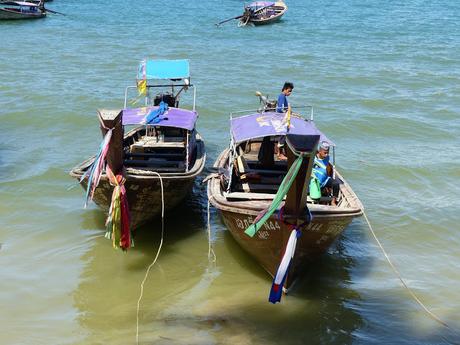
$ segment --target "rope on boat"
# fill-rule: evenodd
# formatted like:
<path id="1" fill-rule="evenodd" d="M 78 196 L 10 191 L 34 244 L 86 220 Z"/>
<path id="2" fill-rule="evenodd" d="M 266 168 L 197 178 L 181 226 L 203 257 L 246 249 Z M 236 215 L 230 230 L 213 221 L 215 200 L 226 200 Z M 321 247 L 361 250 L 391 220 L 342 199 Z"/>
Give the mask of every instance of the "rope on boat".
<path id="1" fill-rule="evenodd" d="M 161 211 L 161 238 L 160 242 L 155 258 L 149 266 L 146 272 L 143 280 L 140 286 L 140 294 L 139 298 L 137 302 L 136 325 L 136 344 L 139 344 L 139 319 L 140 303 L 143 296 L 144 284 L 146 281 L 150 271 L 156 262 L 159 256 L 162 247 L 164 236 L 164 209 L 165 211 L 164 202 L 164 194 L 163 183 L 162 178 L 160 174 L 156 172 L 151 172 L 157 175 L 160 181 L 161 191 L 162 206 Z"/>
<path id="2" fill-rule="evenodd" d="M 411 296 L 421 307 L 430 317 L 439 323 L 443 326 L 450 330 L 452 330 L 450 326 L 431 311 L 427 308 L 424 304 L 415 294 L 402 277 L 400 273 L 390 259 L 387 253 L 379 240 L 376 235 L 364 210 L 363 211 L 363 215 L 367 223 L 368 227 L 381 250 L 392 269 Z"/>
<path id="3" fill-rule="evenodd" d="M 208 260 L 213 263 L 215 263 L 217 259 L 216 255 L 212 247 L 211 234 L 210 215 L 210 200 L 212 197 L 211 195 L 208 199 L 207 208 L 207 222 L 208 242 Z M 212 255 L 212 260 L 211 258 Z"/>

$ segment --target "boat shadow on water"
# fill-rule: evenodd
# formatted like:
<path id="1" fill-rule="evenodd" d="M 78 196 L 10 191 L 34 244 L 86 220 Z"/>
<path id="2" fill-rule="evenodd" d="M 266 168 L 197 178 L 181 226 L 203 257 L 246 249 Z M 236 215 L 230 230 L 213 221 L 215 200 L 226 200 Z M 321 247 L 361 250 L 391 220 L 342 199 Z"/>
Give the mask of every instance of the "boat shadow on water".
<path id="1" fill-rule="evenodd" d="M 206 243 L 203 231 L 206 226 L 206 201 L 202 195 L 202 185 L 196 182 L 191 196 L 165 219 L 165 239 L 159 260 L 151 272 L 146 284 L 140 314 L 140 338 L 142 343 L 172 344 L 303 344 L 306 338 L 313 344 L 383 343 L 406 344 L 440 344 L 443 337 L 450 339 L 444 329 L 434 329 L 427 333 L 418 332 L 408 316 L 408 310 L 422 320 L 424 315 L 419 313 L 417 307 L 399 286 L 391 293 L 360 286 L 374 268 L 371 243 L 361 222 L 355 220 L 324 256 L 314 262 L 303 277 L 298 280 L 280 304 L 273 305 L 267 302 L 271 278 L 235 241 L 212 209 L 211 215 L 213 235 L 217 238 L 214 244 L 217 257 L 217 267 L 209 266 L 206 256 Z M 98 342 L 127 343 L 119 340 L 134 337 L 136 313 L 135 303 L 139 296 L 139 285 L 146 268 L 155 256 L 160 237 L 161 219 L 155 219 L 138 230 L 139 243 L 126 254 L 111 248 L 109 240 L 97 237 L 94 246 L 82 257 L 86 264 L 78 287 L 74 294 L 75 307 L 80 311 L 79 324 L 88 332 L 87 343 Z M 91 228 L 95 221 L 100 229 L 104 228 L 104 213 L 96 209 L 84 220 Z"/>
<path id="2" fill-rule="evenodd" d="M 310 339 L 309 343 L 316 344 L 388 343 L 401 344 L 436 344 L 441 343 L 458 344 L 455 333 L 443 327 L 432 320 L 425 314 L 398 282 L 394 288 L 381 290 L 381 285 L 386 283 L 367 285 L 366 281 L 375 269 L 375 255 L 373 245 L 362 222 L 356 220 L 337 240 L 327 253 L 312 263 L 303 276 L 297 280 L 280 304 L 260 303 L 259 300 L 232 307 L 217 316 L 208 316 L 209 320 L 221 318 L 229 326 L 233 322 L 246 329 L 248 343 L 279 344 L 302 344 L 301 339 Z M 258 288 L 259 293 L 268 297 L 272 279 L 236 242 L 227 231 L 224 236 L 226 246 L 236 262 L 255 279 L 264 281 L 262 286 L 248 281 L 248 285 Z M 445 319 L 455 320 L 455 316 L 451 315 Z M 263 338 L 255 339 L 251 334 L 255 334 Z"/>
<path id="3" fill-rule="evenodd" d="M 198 178 L 189 192 L 183 201 L 173 209 L 165 212 L 164 219 L 164 241 L 167 243 L 179 241 L 202 231 L 206 226 L 206 210 L 205 187 L 201 183 L 201 178 Z M 152 248 L 157 247 L 161 238 L 161 225 L 162 227 L 161 215 L 159 215 L 133 231 L 133 236 L 135 247 L 127 251 L 140 251 L 143 253 L 152 253 Z M 95 206 L 93 209 L 83 211 L 81 229 L 90 229 L 105 230 L 106 213 Z M 110 240 L 102 240 L 110 248 Z"/>

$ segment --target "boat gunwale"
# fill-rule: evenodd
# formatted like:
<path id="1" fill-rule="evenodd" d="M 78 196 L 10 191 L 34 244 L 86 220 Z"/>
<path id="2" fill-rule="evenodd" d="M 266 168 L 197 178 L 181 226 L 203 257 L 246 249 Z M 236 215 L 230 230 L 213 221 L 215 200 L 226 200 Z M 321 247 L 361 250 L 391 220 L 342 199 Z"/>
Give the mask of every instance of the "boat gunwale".
<path id="1" fill-rule="evenodd" d="M 279 6 L 283 7 L 283 10 L 279 13 L 269 18 L 261 19 L 250 19 L 249 22 L 251 22 L 255 24 L 255 25 L 260 24 L 266 24 L 279 20 L 286 12 L 288 8 L 284 1 L 276 1 L 274 5 L 272 6 Z"/>
<path id="2" fill-rule="evenodd" d="M 157 172 L 163 180 L 172 179 L 189 179 L 197 177 L 203 171 L 206 160 L 206 154 L 204 142 L 200 134 L 198 132 L 196 141 L 197 151 L 197 158 L 195 159 L 195 163 L 189 171 L 185 172 Z M 158 175 L 154 174 L 155 170 L 142 170 L 129 167 L 125 167 L 127 179 L 131 180 L 152 179 L 159 179 Z M 80 178 L 85 172 L 84 170 L 90 166 L 97 155 L 94 155 L 75 166 L 69 173 L 71 177 Z M 101 174 L 101 179 L 107 179 L 105 171 Z M 131 131 L 124 137 L 126 138 Z"/>
<path id="3" fill-rule="evenodd" d="M 252 215 L 256 216 L 264 209 L 270 205 L 271 200 L 255 200 L 237 201 L 228 201 L 223 192 L 219 180 L 215 178 L 211 178 L 208 182 L 208 197 L 211 204 L 215 207 L 220 210 L 243 214 Z M 344 183 L 340 186 L 349 195 L 344 195 L 351 207 L 344 208 L 326 205 L 308 204 L 309 209 L 315 216 L 328 218 L 333 217 L 357 217 L 363 215 L 363 206 L 351 187 L 337 171 L 336 173 Z M 216 169 L 224 167 L 225 162 L 228 157 L 229 148 L 226 148 L 218 157 L 213 166 Z M 256 201 L 257 205 L 253 204 Z"/>
<path id="4" fill-rule="evenodd" d="M 46 17 L 46 12 L 36 12 L 38 13 L 30 12 L 22 12 L 5 8 L 0 8 L 0 13 L 2 13 L 8 15 L 14 15 L 9 17 L 8 17 L 0 15 L 0 19 L 8 20 L 9 19 L 33 19 Z"/>

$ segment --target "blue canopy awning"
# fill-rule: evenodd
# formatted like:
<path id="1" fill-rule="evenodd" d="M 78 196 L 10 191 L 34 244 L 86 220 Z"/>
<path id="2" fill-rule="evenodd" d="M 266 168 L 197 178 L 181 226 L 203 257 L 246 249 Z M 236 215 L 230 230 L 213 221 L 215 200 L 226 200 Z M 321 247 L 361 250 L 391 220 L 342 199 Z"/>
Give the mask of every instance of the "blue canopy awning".
<path id="1" fill-rule="evenodd" d="M 137 79 L 180 79 L 189 78 L 190 76 L 189 60 L 184 59 L 182 60 L 144 60 L 140 63 L 138 72 Z"/>

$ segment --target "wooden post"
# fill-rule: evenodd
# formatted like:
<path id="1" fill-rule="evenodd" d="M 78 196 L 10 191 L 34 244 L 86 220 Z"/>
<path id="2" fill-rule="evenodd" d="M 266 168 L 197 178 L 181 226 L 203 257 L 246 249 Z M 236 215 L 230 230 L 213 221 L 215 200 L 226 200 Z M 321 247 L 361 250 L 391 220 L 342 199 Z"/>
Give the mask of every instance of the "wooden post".
<path id="1" fill-rule="evenodd" d="M 302 164 L 296 177 L 296 178 L 288 192 L 286 197 L 285 208 L 285 216 L 289 219 L 296 219 L 297 222 L 301 222 L 305 218 L 303 213 L 306 205 L 308 185 L 310 180 L 314 157 L 319 139 L 319 135 L 307 135 L 303 136 L 299 135 L 290 135 L 286 140 L 288 164 L 288 170 L 297 158 L 297 157 L 292 150 L 293 146 L 297 153 L 303 153 Z"/>
<path id="2" fill-rule="evenodd" d="M 287 194 L 286 199 L 284 213 L 286 217 L 291 218 L 296 218 L 296 219 L 300 217 L 306 203 L 306 195 L 307 181 L 310 181 L 307 178 L 307 170 L 309 158 L 303 158 L 302 163 L 297 176 L 290 189 Z M 291 150 L 287 147 L 288 171 L 289 169 L 297 158 Z"/>
<path id="3" fill-rule="evenodd" d="M 115 175 L 121 172 L 123 167 L 123 137 L 122 116 L 123 110 L 113 110 L 101 109 L 97 111 L 100 119 L 101 125 L 100 127 L 103 138 L 109 129 L 113 129 L 112 135 L 110 143 L 109 150 L 107 154 L 107 163 Z"/>

